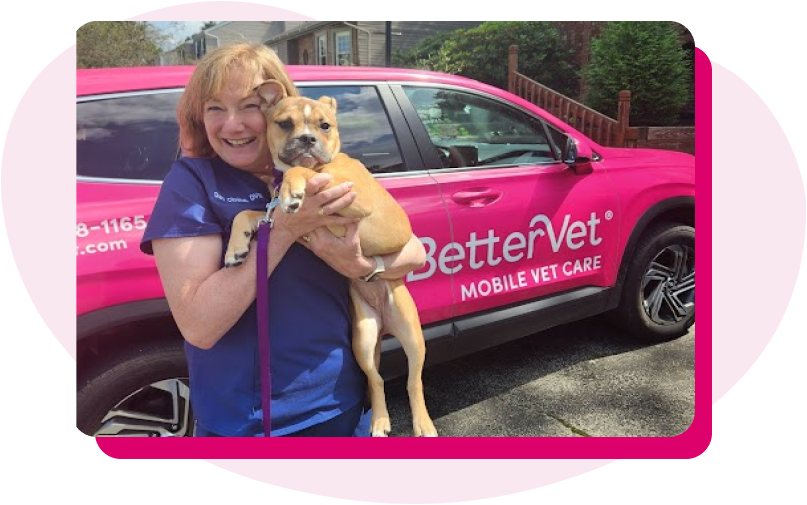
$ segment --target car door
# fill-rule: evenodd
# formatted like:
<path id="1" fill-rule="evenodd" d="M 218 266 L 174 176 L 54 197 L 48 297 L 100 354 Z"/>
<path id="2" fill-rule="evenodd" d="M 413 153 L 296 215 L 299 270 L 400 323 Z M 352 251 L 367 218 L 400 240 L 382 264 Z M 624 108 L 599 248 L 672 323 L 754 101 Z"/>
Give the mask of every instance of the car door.
<path id="1" fill-rule="evenodd" d="M 384 83 L 298 83 L 301 94 L 311 98 L 329 96 L 335 98 L 337 103 L 337 119 L 343 152 L 361 161 L 407 212 L 415 235 L 422 239 L 428 249 L 436 241 L 444 242 L 450 240 L 449 218 L 436 181 L 424 168 L 422 159 L 396 101 L 392 96 L 388 85 Z M 450 277 L 440 276 L 426 278 L 415 271 L 406 278 L 407 286 L 417 305 L 425 337 L 433 348 L 441 340 L 442 350 L 434 349 L 429 359 L 433 361 L 445 359 L 450 351 L 452 309 L 454 304 Z M 384 350 L 398 348 L 397 341 L 386 339 L 383 345 Z"/>
<path id="2" fill-rule="evenodd" d="M 479 312 L 506 308 L 531 300 L 588 286 L 603 286 L 617 269 L 618 205 L 605 172 L 595 162 L 593 173 L 579 176 L 560 161 L 559 140 L 566 139 L 562 131 L 548 125 L 537 116 L 499 97 L 462 88 L 421 85 L 402 85 L 395 91 L 400 101 L 409 100 L 404 110 L 418 138 L 425 139 L 424 160 L 438 184 L 446 202 L 452 225 L 452 241 L 436 239 L 432 257 L 436 277 L 453 275 L 457 318 Z"/>
<path id="3" fill-rule="evenodd" d="M 140 252 L 139 243 L 153 207 L 161 182 L 177 155 L 177 129 L 175 111 L 182 89 L 169 89 L 82 97 L 77 100 L 77 243 L 77 311 L 79 315 L 106 308 L 144 300 L 160 299 L 164 296 L 153 258 Z"/>

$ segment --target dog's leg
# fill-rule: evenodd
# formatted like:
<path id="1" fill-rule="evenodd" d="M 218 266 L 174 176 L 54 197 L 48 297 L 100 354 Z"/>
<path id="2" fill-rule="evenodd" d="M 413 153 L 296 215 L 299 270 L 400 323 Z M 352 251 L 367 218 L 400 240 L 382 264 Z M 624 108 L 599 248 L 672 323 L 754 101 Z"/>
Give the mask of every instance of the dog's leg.
<path id="1" fill-rule="evenodd" d="M 247 210 L 240 213 L 234 218 L 230 237 L 225 255 L 225 266 L 230 267 L 240 265 L 248 255 L 250 242 L 258 226 L 258 222 L 267 214 L 263 211 L 257 211 Z"/>
<path id="2" fill-rule="evenodd" d="M 289 213 L 296 213 L 302 205 L 306 195 L 306 188 L 308 180 L 318 173 L 302 166 L 296 166 L 285 172 L 280 190 L 280 205 L 283 211 Z"/>
<path id="3" fill-rule="evenodd" d="M 351 205 L 340 211 L 339 215 L 346 217 L 362 219 L 371 215 L 374 209 L 376 192 L 371 186 L 380 186 L 362 164 L 357 160 L 341 156 L 338 162 L 324 165 L 320 172 L 331 174 L 334 178 L 328 185 L 337 185 L 346 182 L 351 182 L 355 184 L 356 197 Z"/>
<path id="4" fill-rule="evenodd" d="M 352 320 L 353 331 L 352 340 L 353 351 L 359 365 L 367 377 L 372 411 L 370 434 L 374 437 L 387 437 L 391 430 L 391 425 L 387 409 L 384 390 L 384 382 L 379 372 L 378 361 L 380 346 L 381 319 L 377 311 L 372 308 L 358 293 L 351 285 L 350 292 L 351 296 Z"/>
<path id="5" fill-rule="evenodd" d="M 391 292 L 391 306 L 384 313 L 384 327 L 400 341 L 408 359 L 408 370 L 407 389 L 412 415 L 414 436 L 437 437 L 437 431 L 429 414 L 426 407 L 422 381 L 422 372 L 425 361 L 425 341 L 422 331 L 416 306 L 407 288 L 401 280 L 388 281 Z"/>

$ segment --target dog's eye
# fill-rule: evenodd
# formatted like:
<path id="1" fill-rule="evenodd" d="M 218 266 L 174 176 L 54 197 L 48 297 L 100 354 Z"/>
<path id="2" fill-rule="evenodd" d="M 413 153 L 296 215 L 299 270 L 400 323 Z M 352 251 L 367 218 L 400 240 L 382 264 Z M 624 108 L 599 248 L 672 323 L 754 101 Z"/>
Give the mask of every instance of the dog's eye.
<path id="1" fill-rule="evenodd" d="M 293 123 L 290 119 L 286 119 L 284 120 L 276 122 L 278 126 L 284 130 L 289 130 L 293 128 Z"/>
<path id="2" fill-rule="evenodd" d="M 322 130 L 327 132 L 328 131 L 331 129 L 331 125 L 328 123 L 323 123 L 319 126 Z"/>

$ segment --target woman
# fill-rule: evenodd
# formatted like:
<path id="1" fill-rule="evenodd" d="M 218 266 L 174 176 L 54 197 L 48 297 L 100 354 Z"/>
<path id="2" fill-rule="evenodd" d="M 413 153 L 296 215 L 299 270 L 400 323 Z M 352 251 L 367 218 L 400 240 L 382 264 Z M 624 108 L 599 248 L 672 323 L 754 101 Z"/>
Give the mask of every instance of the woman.
<path id="1" fill-rule="evenodd" d="M 191 385 L 191 399 L 197 421 L 197 436 L 259 436 L 263 434 L 256 313 L 256 255 L 253 250 L 240 267 L 224 268 L 223 259 L 233 217 L 244 209 L 264 209 L 269 197 L 267 184 L 273 167 L 265 136 L 266 124 L 254 87 L 270 78 L 283 82 L 289 95 L 299 95 L 277 56 L 265 46 L 241 44 L 212 51 L 198 64 L 178 105 L 180 144 L 185 156 L 175 162 L 164 182 L 141 245 L 143 251 L 154 256 L 172 314 L 185 340 Z M 309 181 L 307 202 L 297 214 L 276 213 L 268 251 L 272 387 L 272 436 L 352 436 L 360 418 L 365 396 L 366 379 L 356 363 L 350 346 L 348 278 L 362 277 L 376 269 L 375 261 L 362 255 L 355 220 L 334 215 L 356 199 L 349 182 L 325 189 L 331 177 L 322 173 Z M 388 278 L 400 277 L 423 266 L 426 252 L 415 236 L 400 253 L 383 257 Z M 348 235 L 339 239 L 321 228 L 333 224 L 347 225 Z"/>

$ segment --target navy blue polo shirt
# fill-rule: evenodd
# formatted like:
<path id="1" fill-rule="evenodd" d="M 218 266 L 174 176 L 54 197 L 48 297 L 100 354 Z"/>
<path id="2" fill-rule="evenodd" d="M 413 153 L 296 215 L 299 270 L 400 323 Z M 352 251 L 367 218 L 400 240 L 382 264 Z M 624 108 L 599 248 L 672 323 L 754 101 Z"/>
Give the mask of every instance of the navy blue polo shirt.
<path id="1" fill-rule="evenodd" d="M 306 248 L 294 243 L 271 275 L 269 281 L 269 312 L 272 388 L 272 434 L 279 436 L 294 432 L 331 419 L 354 406 L 364 399 L 365 379 L 352 354 L 348 281 Z M 151 240 L 159 238 L 171 238 L 221 234 L 223 244 L 221 266 L 234 217 L 242 210 L 264 210 L 269 197 L 267 185 L 248 173 L 234 168 L 217 158 L 181 158 L 174 163 L 164 182 L 141 243 L 141 251 L 152 255 Z M 202 350 L 186 342 L 185 347 L 190 373 L 191 401 L 198 425 L 221 436 L 259 436 L 263 435 L 256 308 L 254 301 L 236 324 L 209 350 Z"/>

